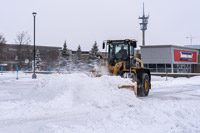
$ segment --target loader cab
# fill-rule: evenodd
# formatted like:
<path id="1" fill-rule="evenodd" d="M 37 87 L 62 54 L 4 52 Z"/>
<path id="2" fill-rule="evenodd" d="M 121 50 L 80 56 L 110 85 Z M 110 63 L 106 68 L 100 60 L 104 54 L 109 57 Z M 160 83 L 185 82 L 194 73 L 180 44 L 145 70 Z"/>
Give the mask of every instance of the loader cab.
<path id="1" fill-rule="evenodd" d="M 128 62 L 130 61 L 130 57 L 133 56 L 134 56 L 134 50 L 136 47 L 136 41 L 134 40 L 130 40 L 126 39 L 128 40 L 109 40 L 107 41 L 108 49 L 108 61 L 109 65 L 113 66 L 117 63 L 115 62 L 124 61 L 128 61 Z M 106 44 L 102 44 L 104 45 Z M 104 47 L 106 46 L 102 46 Z"/>

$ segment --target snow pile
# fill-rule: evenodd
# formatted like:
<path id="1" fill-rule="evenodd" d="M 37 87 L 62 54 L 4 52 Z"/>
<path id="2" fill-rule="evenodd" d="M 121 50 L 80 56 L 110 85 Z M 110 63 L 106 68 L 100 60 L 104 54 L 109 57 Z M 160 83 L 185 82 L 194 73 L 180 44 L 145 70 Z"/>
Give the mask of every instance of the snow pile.
<path id="1" fill-rule="evenodd" d="M 41 79 L 25 97 L 25 100 L 15 101 L 16 102 L 11 101 L 7 101 L 1 102 L 0 106 L 1 110 L 0 111 L 0 115 L 2 119 L 11 118 L 9 119 L 18 118 L 27 118 L 38 117 L 48 112 L 43 110 L 49 110 L 48 113 L 55 113 L 68 111 L 68 112 L 72 111 L 76 108 L 80 108 L 85 106 L 89 107 L 102 108 L 106 108 L 123 104 L 131 103 L 131 101 L 136 100 L 133 90 L 119 90 L 118 86 L 125 85 L 129 85 L 134 84 L 128 79 L 124 79 L 120 77 L 103 76 L 95 78 L 87 76 L 86 74 L 74 73 L 76 74 L 62 74 L 48 75 L 48 78 Z M 7 114 L 7 112 L 8 111 L 11 113 Z M 125 97 L 122 95 L 126 95 Z"/>
<path id="2" fill-rule="evenodd" d="M 134 84 L 128 79 L 124 79 L 120 77 L 118 77 L 104 76 L 95 78 L 87 76 L 86 74 L 80 74 L 77 73 L 73 74 L 65 75 L 67 74 L 60 75 L 56 75 L 52 76 L 47 80 L 49 81 L 41 81 L 38 85 L 34 92 L 31 93 L 30 97 L 31 97 L 35 100 L 44 101 L 48 101 L 48 103 L 54 105 L 68 108 L 74 106 L 88 105 L 92 106 L 101 107 L 106 107 L 114 105 L 121 104 L 122 101 L 126 100 L 125 98 L 119 99 L 119 95 L 124 95 L 124 93 L 127 93 L 127 95 L 134 95 L 134 93 L 130 90 L 122 91 L 124 90 L 119 90 L 118 86 L 123 85 L 130 84 L 128 85 Z"/>
<path id="3" fill-rule="evenodd" d="M 5 73 L 0 76 L 0 132 L 45 132 L 52 133 L 57 132 L 61 133 L 70 132 L 76 133 L 81 132 L 109 132 L 113 133 L 120 132 L 154 132 L 200 132 L 200 108 L 199 104 L 200 98 L 200 77 L 184 78 L 169 78 L 166 82 L 165 77 L 152 77 L 152 88 L 148 97 L 142 98 L 136 98 L 132 89 L 119 89 L 117 86 L 133 84 L 130 80 L 115 76 L 104 76 L 95 78 L 82 73 L 64 74 L 40 75 L 35 80 L 31 79 L 31 74 L 19 73 L 19 80 L 16 80 L 16 73 Z"/>

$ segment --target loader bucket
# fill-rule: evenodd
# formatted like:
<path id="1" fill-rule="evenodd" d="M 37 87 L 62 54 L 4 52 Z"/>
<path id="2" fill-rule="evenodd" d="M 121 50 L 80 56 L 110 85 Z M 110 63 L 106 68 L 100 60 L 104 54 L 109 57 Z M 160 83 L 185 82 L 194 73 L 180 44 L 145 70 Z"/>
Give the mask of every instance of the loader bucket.
<path id="1" fill-rule="evenodd" d="M 137 84 L 134 80 L 130 80 L 135 84 L 133 85 L 123 85 L 118 87 L 121 88 L 126 88 L 133 89 L 136 96 L 137 96 Z"/>

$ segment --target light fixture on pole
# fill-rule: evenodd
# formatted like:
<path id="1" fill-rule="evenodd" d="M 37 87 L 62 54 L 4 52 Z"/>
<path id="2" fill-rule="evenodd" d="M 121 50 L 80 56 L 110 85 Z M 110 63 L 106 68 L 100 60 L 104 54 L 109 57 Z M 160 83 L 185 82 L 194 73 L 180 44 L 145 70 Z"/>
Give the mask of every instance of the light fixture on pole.
<path id="1" fill-rule="evenodd" d="M 33 72 L 32 79 L 36 79 L 37 77 L 35 73 L 35 18 L 37 13 L 35 12 L 31 13 L 33 14 L 34 20 L 34 50 L 33 51 L 34 55 L 33 59 L 34 59 Z"/>

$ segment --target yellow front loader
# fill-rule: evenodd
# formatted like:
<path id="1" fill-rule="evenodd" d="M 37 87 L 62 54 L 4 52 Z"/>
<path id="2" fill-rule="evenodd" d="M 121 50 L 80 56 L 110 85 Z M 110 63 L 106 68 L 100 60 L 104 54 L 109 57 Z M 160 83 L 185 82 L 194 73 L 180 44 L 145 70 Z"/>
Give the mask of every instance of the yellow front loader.
<path id="1" fill-rule="evenodd" d="M 130 78 L 130 79 L 133 83 L 133 85 L 125 85 L 118 87 L 121 88 L 132 88 L 134 91 L 136 96 L 142 97 L 147 96 L 148 96 L 149 92 L 149 90 L 151 87 L 151 75 L 149 70 L 145 68 L 144 67 L 143 62 L 138 58 L 136 58 L 136 53 L 134 52 L 135 50 L 137 41 L 135 40 L 125 39 L 127 40 L 108 40 L 103 42 L 103 49 L 108 49 L 107 65 L 109 72 L 113 75 L 118 75 L 124 78 Z"/>

